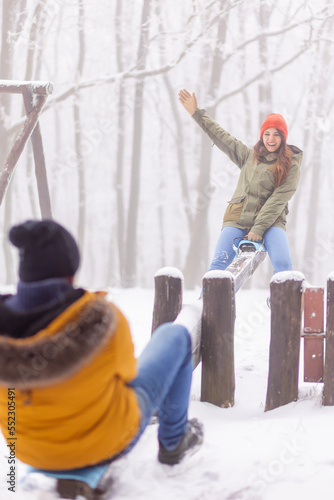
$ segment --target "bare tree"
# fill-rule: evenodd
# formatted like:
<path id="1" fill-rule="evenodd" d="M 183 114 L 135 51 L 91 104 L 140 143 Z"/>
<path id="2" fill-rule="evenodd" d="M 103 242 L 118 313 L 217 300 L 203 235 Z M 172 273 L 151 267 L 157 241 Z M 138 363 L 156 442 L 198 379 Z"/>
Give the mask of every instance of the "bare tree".
<path id="1" fill-rule="evenodd" d="M 13 74 L 13 65 L 14 45 L 11 39 L 11 33 L 15 32 L 15 28 L 17 19 L 17 12 L 20 2 L 19 0 L 3 0 L 2 5 L 2 24 L 1 43 L 0 66 L 0 73 L 2 78 L 10 80 Z M 12 134 L 7 130 L 7 126 L 11 111 L 11 95 L 7 93 L 0 94 L 0 152 L 1 165 L 5 164 L 5 159 L 9 150 Z M 3 243 L 4 254 L 6 274 L 6 283 L 14 283 L 14 270 L 12 253 L 5 236 Z M 11 189 L 5 198 L 4 213 L 4 233 L 6 233 L 11 224 L 12 206 Z"/>
<path id="2" fill-rule="evenodd" d="M 318 52 L 315 71 L 312 76 L 314 83 L 315 90 L 311 107 L 313 118 L 311 140 L 312 144 L 311 155 L 309 158 L 310 165 L 312 166 L 310 182 L 311 190 L 308 205 L 308 221 L 304 249 L 303 264 L 304 270 L 309 280 L 315 280 L 319 271 L 320 262 L 317 262 L 317 256 L 315 252 L 315 244 L 318 234 L 317 232 L 320 208 L 320 204 L 325 165 L 323 159 L 324 147 L 323 149 L 324 135 L 323 121 L 326 119 L 326 114 L 331 110 L 327 108 L 332 94 L 332 86 L 331 77 L 333 69 L 332 65 L 333 55 L 333 43 L 328 43 L 333 30 L 333 19 L 331 18 L 324 22 L 319 34 L 319 40 L 317 44 Z M 305 200 L 301 206 L 305 210 Z"/>
<path id="3" fill-rule="evenodd" d="M 131 180 L 129 204 L 127 222 L 127 227 L 125 257 L 124 267 L 125 271 L 125 276 L 123 276 L 123 285 L 127 287 L 136 285 L 137 259 L 137 237 L 140 187 L 141 165 L 142 142 L 143 122 L 143 100 L 145 83 L 144 79 L 138 79 L 135 86 L 133 132 L 132 156 L 131 171 Z M 144 69 L 147 55 L 147 44 L 149 32 L 149 19 L 151 4 L 151 0 L 144 0 L 142 9 L 141 28 L 137 59 L 138 63 L 137 67 L 140 70 Z"/>
<path id="4" fill-rule="evenodd" d="M 117 143 L 116 166 L 116 186 L 117 208 L 117 242 L 119 267 L 121 275 L 123 275 L 124 269 L 125 237 L 125 224 L 124 201 L 124 173 L 125 167 L 124 163 L 125 143 L 124 131 L 125 125 L 125 85 L 123 79 L 121 79 L 118 85 L 119 98 L 118 101 L 118 124 Z M 115 29 L 117 71 L 121 73 L 124 69 L 123 56 L 123 46 L 121 33 L 122 27 L 122 0 L 117 0 L 116 6 Z"/>
<path id="5" fill-rule="evenodd" d="M 81 109 L 81 102 L 80 93 L 75 93 L 73 101 L 74 136 L 75 150 L 76 154 L 78 173 L 78 193 L 79 197 L 78 218 L 78 243 L 80 248 L 84 248 L 85 229 L 86 221 L 86 193 L 84 159 L 82 152 L 82 136 Z M 78 33 L 78 55 L 75 76 L 75 80 L 79 81 L 82 77 L 85 60 L 85 45 L 84 22 L 85 10 L 83 0 L 78 0 Z"/>
<path id="6" fill-rule="evenodd" d="M 270 24 L 270 17 L 274 8 L 273 4 L 269 4 L 264 0 L 259 0 L 258 20 L 260 33 L 258 42 L 260 67 L 264 70 L 264 77 L 259 80 L 258 90 L 259 92 L 259 124 L 262 123 L 268 113 L 268 105 L 271 109 L 272 103 L 272 80 L 269 71 L 269 63 L 268 52 L 272 53 L 272 49 L 268 48 L 268 39 L 265 34 Z"/>
<path id="7" fill-rule="evenodd" d="M 200 171 L 197 186 L 197 201 L 196 212 L 192 224 L 190 242 L 184 270 L 185 283 L 190 287 L 194 287 L 196 284 L 201 283 L 201 279 L 208 265 L 209 258 L 208 251 L 209 234 L 208 227 L 208 217 L 211 193 L 210 186 L 210 180 L 212 148 L 208 138 L 203 135 L 201 142 Z M 220 18 L 217 29 L 216 43 L 211 62 L 211 73 L 208 92 L 209 102 L 213 102 L 218 91 L 224 63 L 222 51 L 225 41 L 227 28 L 229 0 L 221 0 L 218 7 L 222 11 L 227 13 Z M 207 113 L 214 119 L 216 111 L 216 106 L 212 105 L 207 109 Z"/>
<path id="8" fill-rule="evenodd" d="M 123 285 L 143 284 L 157 262 L 174 262 L 175 253 L 179 250 L 178 262 L 184 262 L 187 286 L 198 284 L 209 263 L 210 223 L 209 212 L 214 196 L 212 186 L 216 156 L 212 154 L 210 141 L 204 135 L 196 142 L 195 151 L 189 152 L 185 125 L 186 119 L 177 103 L 176 87 L 193 78 L 198 95 L 204 95 L 208 113 L 215 117 L 219 105 L 225 103 L 225 122 L 244 137 L 253 138 L 255 115 L 261 121 L 264 115 L 284 99 L 300 136 L 304 132 L 305 158 L 302 170 L 305 175 L 293 200 L 289 226 L 294 227 L 294 219 L 305 223 L 305 196 L 315 184 L 314 163 L 322 160 L 323 169 L 328 157 L 324 141 L 328 136 L 326 129 L 320 129 L 319 140 L 314 139 L 308 130 L 303 131 L 305 110 L 309 107 L 310 131 L 318 124 L 321 107 L 332 115 L 333 90 L 315 75 L 324 75 L 325 41 L 331 56 L 332 33 L 318 30 L 320 24 L 333 18 L 332 2 L 300 1 L 271 4 L 267 1 L 248 2 L 244 0 L 172 1 L 164 4 L 153 0 L 129 1 L 126 10 L 121 0 L 112 3 L 102 0 L 95 6 L 87 0 L 65 2 L 41 0 L 3 0 L 1 78 L 29 79 L 48 78 L 54 82 L 54 94 L 47 101 L 42 122 L 47 128 L 47 152 L 63 170 L 55 169 L 51 187 L 56 207 L 55 218 L 64 210 L 60 205 L 66 191 L 71 191 L 74 176 L 80 195 L 79 206 L 73 210 L 81 247 L 91 231 L 87 224 L 87 190 L 91 184 L 91 172 L 84 169 L 83 108 L 88 121 L 93 115 L 85 89 L 92 89 L 101 122 L 107 117 L 116 131 L 108 145 L 108 156 L 101 147 L 101 174 L 110 179 L 110 165 L 115 166 L 115 180 L 109 198 L 103 196 L 88 215 L 98 218 L 105 227 L 116 227 L 117 231 L 102 231 L 94 237 L 100 253 L 108 251 L 109 272 L 102 266 L 90 246 L 84 250 L 88 261 L 92 258 L 90 277 L 100 274 L 98 281 L 109 283 L 107 275 L 118 284 L 118 272 L 114 272 L 114 257 L 110 252 L 111 232 L 117 252 L 116 264 L 120 271 Z M 180 192 L 180 206 L 175 211 L 182 215 L 173 227 L 169 227 L 170 214 L 156 192 L 158 201 L 154 214 L 148 213 L 146 204 L 140 205 L 144 187 L 143 157 L 148 162 L 147 169 L 151 170 L 158 157 L 161 166 L 172 160 L 175 165 L 175 196 Z M 25 120 L 21 102 L 1 95 L 1 153 L 6 154 L 14 134 Z M 12 193 L 21 200 L 28 188 L 31 202 L 24 207 L 36 216 L 36 192 L 31 179 L 32 161 L 28 158 L 28 179 L 21 167 L 17 173 Z M 152 235 L 159 238 L 159 257 L 153 262 L 149 248 L 137 248 L 144 220 L 152 220 Z M 21 215 L 19 205 L 11 205 L 11 195 L 7 193 L 3 214 L 7 225 Z M 145 150 L 144 131 L 148 119 L 152 120 L 156 141 L 150 144 L 150 154 Z M 164 168 L 155 168 L 155 180 L 161 193 L 167 193 Z M 105 96 L 110 89 L 113 96 L 112 120 Z M 85 26 L 80 27 L 79 4 L 84 10 Z M 176 145 L 167 157 L 164 152 L 167 142 Z M 66 41 L 74 39 L 77 50 L 69 50 Z M 138 32 L 138 49 L 129 48 Z M 157 106 L 156 116 L 149 116 L 152 104 Z M 320 212 L 316 209 L 311 215 L 319 220 Z M 3 267 L 9 270 L 13 267 L 8 260 Z M 309 203 L 321 203 L 312 195 Z M 65 186 L 58 187 L 60 174 Z M 150 104 L 147 82 L 151 82 Z M 191 187 L 197 194 L 193 204 Z M 287 82 L 293 74 L 295 85 Z M 81 166 L 76 170 L 62 167 L 77 167 L 77 161 Z M 141 30 L 133 29 L 137 20 Z M 305 241 L 312 237 L 304 231 Z M 129 95 L 135 91 L 135 97 L 129 101 Z M 136 273 L 140 261 L 142 272 Z M 118 208 L 110 214 L 110 206 Z M 177 235 L 170 242 L 169 234 Z M 98 23 L 99 31 L 91 28 Z"/>

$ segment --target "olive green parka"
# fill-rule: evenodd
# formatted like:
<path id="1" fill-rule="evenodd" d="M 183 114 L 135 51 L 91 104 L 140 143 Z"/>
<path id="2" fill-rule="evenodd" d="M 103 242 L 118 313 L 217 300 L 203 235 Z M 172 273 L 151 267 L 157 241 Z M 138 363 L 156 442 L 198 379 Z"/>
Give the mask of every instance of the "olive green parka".
<path id="1" fill-rule="evenodd" d="M 285 229 L 286 219 L 288 212 L 288 202 L 296 191 L 298 185 L 303 154 L 299 148 L 289 145 L 292 152 L 292 157 L 289 172 L 285 181 L 275 188 L 277 153 L 268 153 L 257 161 L 254 157 L 253 149 L 248 147 L 225 131 L 222 127 L 206 114 L 204 110 L 197 109 L 192 117 L 220 150 L 224 152 L 241 170 L 237 186 L 225 212 L 223 226 L 231 226 L 250 231 L 262 236 L 269 227 L 276 226 Z"/>

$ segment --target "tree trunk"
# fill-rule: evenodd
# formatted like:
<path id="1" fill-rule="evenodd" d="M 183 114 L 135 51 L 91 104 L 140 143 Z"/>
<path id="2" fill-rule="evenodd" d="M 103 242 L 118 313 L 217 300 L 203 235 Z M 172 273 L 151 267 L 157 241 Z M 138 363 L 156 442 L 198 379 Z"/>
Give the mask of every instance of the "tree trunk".
<path id="1" fill-rule="evenodd" d="M 125 117 L 125 85 L 122 79 L 119 83 L 118 116 L 117 152 L 116 157 L 116 186 L 117 208 L 117 241 L 119 266 L 121 278 L 121 283 L 124 272 L 125 216 L 124 209 L 124 199 L 123 195 L 124 191 L 124 181 L 123 174 L 125 165 L 124 164 L 125 140 L 124 141 Z M 117 0 L 115 29 L 117 69 L 121 73 L 123 70 L 123 47 L 121 33 L 122 7 L 122 0 Z M 110 268 L 109 275 L 113 274 Z"/>
<path id="2" fill-rule="evenodd" d="M 259 81 L 259 126 L 261 125 L 271 109 L 272 105 L 272 80 L 268 71 L 269 64 L 268 63 L 268 43 L 266 35 L 261 35 L 259 39 L 259 53 L 260 67 L 266 70 L 265 77 Z M 258 17 L 259 19 L 259 28 L 261 32 L 265 31 L 268 28 L 270 17 L 273 7 L 262 0 L 260 0 L 259 13 Z"/>
<path id="3" fill-rule="evenodd" d="M 184 211 L 188 225 L 189 233 L 191 228 L 192 214 L 189 190 L 189 185 L 187 176 L 184 149 L 185 145 L 183 124 L 180 115 L 180 107 L 177 98 L 177 93 L 171 82 L 170 78 L 168 74 L 164 74 L 162 77 L 169 99 L 169 105 L 174 121 L 173 137 L 175 138 L 175 147 L 177 167 L 177 172 L 179 176 L 182 198 L 180 205 Z M 159 203 L 158 211 L 158 215 L 160 235 L 160 246 L 159 250 L 161 254 L 160 265 L 164 267 L 166 260 L 166 240 L 164 224 L 165 206 L 163 203 Z M 163 8 L 161 4 L 157 3 L 155 9 L 156 17 L 160 20 L 159 25 L 159 30 L 162 34 L 165 30 L 163 16 Z M 159 184 L 159 190 L 163 190 L 165 186 L 164 175 L 163 171 L 165 167 L 164 160 L 161 155 L 159 162 L 160 167 L 159 172 L 161 180 Z M 166 62 L 165 54 L 167 50 L 165 38 L 160 43 L 159 49 L 160 55 L 160 65 L 163 66 Z M 177 266 L 181 267 L 181 257 L 180 242 L 177 241 L 174 248 L 175 255 L 174 260 Z M 164 136 L 161 132 L 160 137 L 161 144 L 164 142 Z M 164 102 L 164 97 L 162 96 L 161 101 Z M 162 120 L 165 120 L 165 116 L 162 116 Z M 164 151 L 160 147 L 159 151 Z"/>
<path id="4" fill-rule="evenodd" d="M 327 99 L 331 92 L 332 84 L 330 78 L 324 78 L 331 60 L 330 45 L 328 42 L 319 40 L 319 57 L 317 58 L 318 64 L 315 74 L 316 89 L 313 106 L 314 112 L 314 124 L 312 128 L 312 154 L 310 158 L 310 163 L 312 175 L 310 182 L 312 187 L 309 201 L 307 205 L 309 209 L 308 212 L 306 236 L 304 247 L 303 265 L 304 267 L 303 271 L 310 282 L 316 280 L 319 269 L 319 263 L 317 255 L 315 251 L 315 242 L 317 238 L 317 233 L 316 231 L 320 205 L 321 188 L 323 180 L 323 163 L 322 158 L 323 150 L 324 130 L 319 124 L 319 117 L 325 117 L 328 110 L 327 103 Z M 323 28 L 319 34 L 325 39 L 331 34 L 333 25 L 332 18 L 324 22 Z M 302 207 L 305 209 L 305 199 Z"/>
<path id="5" fill-rule="evenodd" d="M 10 33 L 13 33 L 16 20 L 16 16 L 20 2 L 19 0 L 2 0 L 2 24 L 1 41 L 0 70 L 1 78 L 7 80 L 12 79 L 12 72 L 14 45 L 10 38 Z M 4 208 L 4 224 L 3 231 L 6 236 L 3 240 L 3 244 L 6 276 L 6 283 L 11 284 L 15 282 L 15 277 L 12 252 L 10 245 L 7 238 L 7 233 L 11 224 L 12 205 L 11 194 L 11 190 L 9 190 L 5 199 Z M 12 96 L 8 93 L 0 93 L 0 100 L 1 113 L 0 126 L 0 158 L 1 162 L 0 169 L 4 166 L 10 147 L 11 136 L 7 131 L 4 125 L 10 115 L 11 109 L 11 102 Z"/>
<path id="6" fill-rule="evenodd" d="M 200 172 L 197 187 L 197 199 L 196 212 L 192 222 L 190 242 L 184 269 L 184 275 L 186 287 L 192 288 L 201 283 L 202 277 L 205 271 L 208 267 L 209 259 L 209 236 L 208 217 L 212 192 L 210 181 L 212 150 L 211 144 L 206 136 L 202 136 L 200 164 Z M 210 102 L 216 95 L 219 86 L 224 64 L 221 48 L 224 44 L 226 36 L 227 20 L 227 15 L 222 17 L 218 25 L 217 42 L 213 59 L 212 59 L 210 83 L 208 96 Z M 216 105 L 207 109 L 207 113 L 214 119 L 216 112 Z M 220 8 L 222 9 L 226 2 L 221 0 Z"/>
<path id="7" fill-rule="evenodd" d="M 19 0 L 2 0 L 2 20 L 1 43 L 0 64 L 1 78 L 5 80 L 10 80 L 12 77 L 12 68 L 13 62 L 14 44 L 11 39 L 11 33 L 13 33 L 15 24 Z M 1 162 L 1 166 L 3 165 L 9 150 L 8 135 L 4 126 L 6 119 L 10 114 L 11 108 L 11 95 L 8 93 L 1 93 L 0 99 L 2 119 L 0 121 L 0 140 Z"/>
<path id="8" fill-rule="evenodd" d="M 125 276 L 123 276 L 123 286 L 127 287 L 131 287 L 136 284 L 137 274 L 137 241 L 138 219 L 140 189 L 142 138 L 143 128 L 143 102 L 144 88 L 145 84 L 144 79 L 137 79 L 135 86 L 133 134 L 131 174 L 131 179 L 126 240 L 125 269 Z M 149 16 L 151 4 L 151 0 L 144 0 L 143 5 L 141 23 L 141 31 L 139 44 L 137 61 L 138 61 L 137 69 L 140 70 L 145 68 L 149 30 Z"/>
<path id="9" fill-rule="evenodd" d="M 189 226 L 189 228 L 191 227 L 192 219 L 191 205 L 189 191 L 189 186 L 187 177 L 184 153 L 184 141 L 183 126 L 177 106 L 176 96 L 168 75 L 164 75 L 163 78 L 170 100 L 171 111 L 172 111 L 175 122 L 176 130 L 176 150 L 178 166 L 178 171 L 180 178 L 182 197 L 182 201 Z"/>
<path id="10" fill-rule="evenodd" d="M 242 93 L 243 103 L 243 114 L 244 125 L 246 132 L 246 138 L 253 141 L 253 137 L 251 137 L 252 125 L 252 105 L 247 88 L 245 88 Z M 239 23 L 241 40 L 245 38 L 245 28 L 247 12 L 246 14 L 243 8 L 242 10 L 241 8 L 239 16 Z M 240 55 L 241 61 L 241 66 L 240 64 L 241 72 L 241 77 L 242 81 L 246 81 L 247 75 L 246 69 L 247 57 L 245 51 L 242 51 Z"/>
<path id="11" fill-rule="evenodd" d="M 82 152 L 81 114 L 80 112 L 81 104 L 80 93 L 75 93 L 73 101 L 74 135 L 74 139 L 78 170 L 78 194 L 79 198 L 78 217 L 78 244 L 83 252 L 84 246 L 85 234 L 86 212 L 85 176 L 84 159 Z M 84 65 L 85 47 L 84 24 L 84 7 L 83 0 L 78 0 L 78 36 L 79 48 L 76 72 L 75 78 L 77 81 L 81 79 L 83 72 Z"/>

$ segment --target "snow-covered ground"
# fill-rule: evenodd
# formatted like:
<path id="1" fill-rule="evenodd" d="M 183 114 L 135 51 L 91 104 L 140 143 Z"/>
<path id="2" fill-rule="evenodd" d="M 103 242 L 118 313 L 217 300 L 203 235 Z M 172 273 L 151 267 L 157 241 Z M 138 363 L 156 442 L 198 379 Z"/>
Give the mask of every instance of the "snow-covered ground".
<path id="1" fill-rule="evenodd" d="M 159 464 L 156 458 L 157 452 L 156 425 L 149 426 L 139 443 L 129 455 L 114 464 L 114 485 L 108 498 L 112 499 L 151 500 L 198 500 L 333 500 L 334 470 L 334 408 L 321 406 L 322 384 L 307 384 L 302 381 L 302 362 L 300 368 L 299 400 L 276 410 L 264 413 L 267 383 L 270 334 L 270 313 L 265 302 L 268 292 L 264 290 L 240 290 L 237 294 L 237 318 L 235 340 L 236 393 L 234 408 L 223 409 L 200 401 L 201 366 L 194 371 L 190 408 L 190 417 L 198 417 L 205 424 L 205 440 L 201 449 L 178 466 L 170 467 Z M 137 354 L 138 355 L 150 337 L 153 303 L 153 290 L 133 289 L 129 290 L 110 290 L 110 297 L 123 310 L 130 322 Z M 23 489 L 19 481 L 16 493 L 7 492 L 6 475 L 8 471 L 6 442 L 1 437 L 0 446 L 0 483 L 1 499 L 38 500 L 55 498 L 51 492 L 52 480 L 37 476 L 36 481 L 40 488 L 34 492 Z M 197 292 L 185 292 L 185 303 L 190 302 L 198 296 Z M 22 482 L 25 472 L 25 465 L 18 464 L 18 480 Z"/>

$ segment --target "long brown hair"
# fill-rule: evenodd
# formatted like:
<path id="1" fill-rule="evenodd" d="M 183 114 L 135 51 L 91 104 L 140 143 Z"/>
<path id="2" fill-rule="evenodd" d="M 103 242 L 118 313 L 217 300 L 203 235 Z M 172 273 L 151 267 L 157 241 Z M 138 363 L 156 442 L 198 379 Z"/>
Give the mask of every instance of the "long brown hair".
<path id="1" fill-rule="evenodd" d="M 276 177 L 275 188 L 277 187 L 285 181 L 288 175 L 291 162 L 292 152 L 289 146 L 287 145 L 285 135 L 281 131 L 277 129 L 277 130 L 281 137 L 281 144 L 279 149 L 278 154 L 275 173 Z M 257 161 L 260 161 L 260 157 L 268 154 L 268 150 L 265 148 L 262 137 L 258 142 L 253 148 L 254 156 Z"/>

